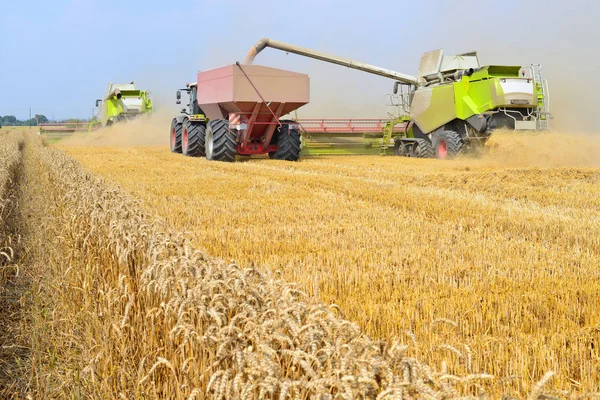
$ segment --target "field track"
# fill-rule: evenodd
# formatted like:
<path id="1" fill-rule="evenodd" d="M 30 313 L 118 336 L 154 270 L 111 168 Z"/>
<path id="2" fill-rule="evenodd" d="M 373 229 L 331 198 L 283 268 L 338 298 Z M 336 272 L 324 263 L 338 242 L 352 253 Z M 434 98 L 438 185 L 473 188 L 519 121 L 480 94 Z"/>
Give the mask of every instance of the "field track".
<path id="1" fill-rule="evenodd" d="M 523 165 L 506 166 L 492 160 L 461 160 L 445 162 L 384 157 L 350 157 L 306 159 L 299 163 L 257 160 L 225 164 L 171 154 L 166 147 L 104 147 L 60 146 L 90 170 L 138 197 L 149 212 L 159 214 L 172 228 L 192 234 L 195 245 L 212 255 L 237 261 L 242 267 L 255 266 L 280 272 L 286 281 L 298 282 L 306 293 L 318 295 L 322 301 L 338 304 L 344 317 L 356 322 L 372 337 L 417 341 L 417 357 L 435 366 L 446 362 L 455 373 L 486 372 L 498 377 L 489 389 L 493 394 L 510 393 L 523 396 L 549 370 L 557 373 L 549 385 L 552 389 L 582 392 L 600 392 L 600 267 L 600 169 L 583 167 L 545 168 Z"/>

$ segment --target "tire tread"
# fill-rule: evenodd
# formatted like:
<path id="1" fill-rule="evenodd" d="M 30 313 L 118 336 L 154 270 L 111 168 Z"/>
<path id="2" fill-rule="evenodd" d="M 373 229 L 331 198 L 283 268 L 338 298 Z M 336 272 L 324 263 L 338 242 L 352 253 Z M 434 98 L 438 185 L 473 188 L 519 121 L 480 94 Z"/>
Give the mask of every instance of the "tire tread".
<path id="1" fill-rule="evenodd" d="M 277 137 L 277 142 L 278 148 L 276 152 L 269 154 L 270 157 L 274 159 L 290 161 L 296 161 L 300 158 L 301 144 L 301 137 L 298 129 L 290 129 L 289 124 L 285 123 L 293 121 L 282 121 L 281 129 L 279 127 L 276 133 Z"/>
<path id="2" fill-rule="evenodd" d="M 441 130 L 443 131 L 436 132 L 432 134 L 432 138 L 434 154 L 435 158 L 439 158 L 436 150 L 437 144 L 442 139 L 446 141 L 447 150 L 447 154 L 446 159 L 451 159 L 455 157 L 460 154 L 464 145 L 464 141 L 463 140 L 458 133 L 452 130 Z"/>
<path id="3" fill-rule="evenodd" d="M 178 122 L 176 118 L 173 118 L 170 131 L 169 132 L 171 151 L 175 153 L 181 153 L 182 151 L 182 140 L 183 124 Z M 174 127 L 176 131 L 176 137 L 175 144 L 172 143 L 172 131 Z"/>
<path id="4" fill-rule="evenodd" d="M 213 133 L 213 151 L 212 160 L 218 161 L 231 162 L 235 161 L 235 158 L 237 154 L 237 135 L 230 131 L 228 122 L 224 120 L 211 120 L 209 123 Z"/>
<path id="5" fill-rule="evenodd" d="M 188 146 L 186 156 L 197 157 L 205 155 L 205 133 L 206 127 L 204 123 L 191 121 L 187 120 L 188 138 Z"/>

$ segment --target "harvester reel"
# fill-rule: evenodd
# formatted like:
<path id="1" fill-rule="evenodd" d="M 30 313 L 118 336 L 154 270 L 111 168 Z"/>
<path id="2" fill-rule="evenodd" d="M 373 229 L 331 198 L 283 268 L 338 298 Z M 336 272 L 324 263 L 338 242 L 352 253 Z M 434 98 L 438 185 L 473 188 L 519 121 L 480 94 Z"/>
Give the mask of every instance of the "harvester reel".
<path id="1" fill-rule="evenodd" d="M 433 149 L 435 153 L 435 157 L 439 159 L 450 159 L 456 157 L 462 150 L 464 143 L 461 137 L 457 132 L 450 130 L 443 130 L 432 133 L 432 139 Z"/>
<path id="2" fill-rule="evenodd" d="M 237 131 L 233 130 L 230 131 L 228 121 L 220 119 L 221 120 L 210 120 L 206 129 L 205 144 L 206 159 L 211 160 L 229 162 L 235 161 L 235 157 L 237 153 Z"/>
<path id="3" fill-rule="evenodd" d="M 293 121 L 281 121 L 282 125 L 277 128 L 276 135 L 278 148 L 276 152 L 269 153 L 270 158 L 274 159 L 292 161 L 296 161 L 300 158 L 301 142 L 301 136 L 299 130 L 294 128 L 290 129 L 289 123 L 293 123 Z"/>
<path id="4" fill-rule="evenodd" d="M 185 118 L 183 125 L 182 148 L 182 153 L 187 156 L 197 157 L 205 155 L 205 144 L 206 128 L 204 123 L 195 122 Z"/>
<path id="5" fill-rule="evenodd" d="M 178 123 L 176 117 L 172 121 L 170 132 L 170 143 L 171 151 L 175 153 L 182 153 L 182 135 L 183 125 L 182 123 Z"/>

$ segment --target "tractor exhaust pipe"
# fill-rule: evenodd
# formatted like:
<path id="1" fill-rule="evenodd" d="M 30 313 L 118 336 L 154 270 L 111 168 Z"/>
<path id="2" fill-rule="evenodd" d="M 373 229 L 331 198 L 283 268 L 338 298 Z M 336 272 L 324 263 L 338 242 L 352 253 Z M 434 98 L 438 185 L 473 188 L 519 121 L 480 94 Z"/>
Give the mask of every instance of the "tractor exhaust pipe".
<path id="1" fill-rule="evenodd" d="M 416 77 L 404 74 L 394 71 L 344 58 L 339 57 L 308 49 L 266 38 L 264 38 L 254 45 L 247 54 L 244 60 L 244 64 L 252 64 L 256 56 L 263 50 L 268 47 L 295 54 L 339 65 L 388 78 L 407 84 L 416 85 L 418 81 Z"/>

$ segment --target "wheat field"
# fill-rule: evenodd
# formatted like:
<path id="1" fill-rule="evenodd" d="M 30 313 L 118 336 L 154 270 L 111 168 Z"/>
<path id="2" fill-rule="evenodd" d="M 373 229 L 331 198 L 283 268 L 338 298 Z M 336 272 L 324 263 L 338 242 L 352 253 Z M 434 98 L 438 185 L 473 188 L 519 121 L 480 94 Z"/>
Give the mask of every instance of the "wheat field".
<path id="1" fill-rule="evenodd" d="M 469 362 L 466 374 L 455 373 L 447 363 L 431 366 L 413 355 L 416 343 L 372 339 L 355 323 L 343 318 L 337 307 L 323 303 L 303 292 L 300 287 L 267 270 L 227 262 L 198 250 L 188 236 L 145 210 L 139 200 L 93 174 L 84 171 L 80 163 L 36 137 L 19 131 L 0 136 L 0 178 L 4 184 L 2 218 L 0 345 L 0 398 L 185 399 L 306 399 L 474 398 L 494 376 L 474 371 Z M 529 392 L 536 399 L 548 390 L 544 387 L 553 374 L 547 373 Z"/>
<path id="2" fill-rule="evenodd" d="M 554 153 L 559 136 L 532 137 L 499 136 L 481 158 L 444 162 L 386 157 L 312 158 L 294 164 L 259 158 L 226 165 L 172 154 L 163 146 L 85 145 L 70 141 L 51 145 L 24 129 L 0 134 L 0 230 L 0 398 L 187 399 L 382 399 L 598 398 L 599 278 L 598 274 L 600 170 L 593 156 L 598 142 L 591 137 L 578 154 Z"/>
<path id="3" fill-rule="evenodd" d="M 600 207 L 600 171 L 597 157 L 598 141 L 588 138 L 578 153 L 554 151 L 565 138 L 558 136 L 513 138 L 499 135 L 490 145 L 493 151 L 481 158 L 447 162 L 389 157 L 322 157 L 290 163 L 258 158 L 227 165 L 171 154 L 166 147 L 61 146 L 91 171 L 142 200 L 141 208 L 162 218 L 166 224 L 191 235 L 193 244 L 209 255 L 235 261 L 242 267 L 274 272 L 288 282 L 297 282 L 305 293 L 338 306 L 340 315 L 354 322 L 372 338 L 416 344 L 409 354 L 433 366 L 463 376 L 479 371 L 496 377 L 476 387 L 496 397 L 507 395 L 524 397 L 549 370 L 557 374 L 545 385 L 558 394 L 600 392 Z"/>

